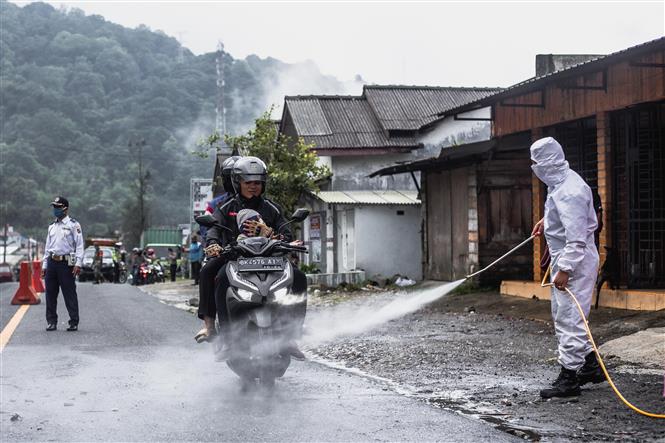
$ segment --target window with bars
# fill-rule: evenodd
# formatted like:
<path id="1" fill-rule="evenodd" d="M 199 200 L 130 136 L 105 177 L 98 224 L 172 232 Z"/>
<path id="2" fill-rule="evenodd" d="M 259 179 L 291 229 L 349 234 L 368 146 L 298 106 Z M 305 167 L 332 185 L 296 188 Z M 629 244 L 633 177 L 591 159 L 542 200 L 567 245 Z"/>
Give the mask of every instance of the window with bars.
<path id="1" fill-rule="evenodd" d="M 619 259 L 620 273 L 620 284 L 633 288 L 665 288 L 665 101 L 616 112 L 612 114 L 611 127 L 613 162 L 613 184 L 614 206 L 612 215 L 614 244 Z"/>

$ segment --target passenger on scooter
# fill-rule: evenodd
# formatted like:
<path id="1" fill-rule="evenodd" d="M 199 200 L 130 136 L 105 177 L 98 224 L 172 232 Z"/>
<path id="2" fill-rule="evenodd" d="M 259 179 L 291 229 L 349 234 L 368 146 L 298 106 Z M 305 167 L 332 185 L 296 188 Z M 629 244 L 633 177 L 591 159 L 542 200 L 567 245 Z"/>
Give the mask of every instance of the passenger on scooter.
<path id="1" fill-rule="evenodd" d="M 263 197 L 266 189 L 267 169 L 264 162 L 256 157 L 245 157 L 237 161 L 233 169 L 232 178 L 233 184 L 238 193 L 234 198 L 228 201 L 215 212 L 214 216 L 220 224 L 228 228 L 228 230 L 214 227 L 209 230 L 207 240 L 208 248 L 221 251 L 222 246 L 234 242 L 241 233 L 241 229 L 249 229 L 252 220 L 244 220 L 239 227 L 237 217 L 243 209 L 251 209 L 257 212 L 266 226 L 271 229 L 270 234 L 286 241 L 292 241 L 292 235 L 284 217 L 282 209 L 275 203 Z M 229 283 L 226 273 L 226 265 L 218 272 L 215 285 L 215 298 L 220 326 L 222 328 L 228 327 L 228 313 L 226 307 L 226 293 Z M 294 267 L 294 278 L 292 291 L 299 294 L 307 290 L 306 276 L 298 269 Z M 286 350 L 295 358 L 303 359 L 304 355 L 298 348 L 295 342 L 291 342 Z M 221 333 L 222 345 L 216 358 L 223 361 L 228 355 L 228 344 Z M 280 233 L 271 233 L 280 227 L 284 227 Z"/>
<path id="2" fill-rule="evenodd" d="M 199 298 L 198 317 L 204 321 L 204 327 L 195 336 L 195 340 L 199 343 L 209 341 L 212 337 L 216 336 L 215 319 L 217 312 L 215 302 L 214 288 L 216 275 L 226 262 L 224 257 L 219 256 L 219 250 L 215 248 L 210 249 L 206 248 L 205 252 L 207 257 L 207 260 L 199 272 Z M 219 219 L 222 214 L 217 214 L 221 205 L 222 205 L 236 194 L 231 181 L 231 175 L 234 164 L 242 157 L 238 156 L 232 156 L 225 160 L 222 165 L 221 177 L 223 186 L 225 193 L 214 199 L 211 203 L 213 207 L 213 216 Z M 205 232 L 206 240 L 209 232 Z M 218 234 L 215 234 L 214 238 L 218 238 Z M 209 246 L 211 244 L 202 241 Z"/>

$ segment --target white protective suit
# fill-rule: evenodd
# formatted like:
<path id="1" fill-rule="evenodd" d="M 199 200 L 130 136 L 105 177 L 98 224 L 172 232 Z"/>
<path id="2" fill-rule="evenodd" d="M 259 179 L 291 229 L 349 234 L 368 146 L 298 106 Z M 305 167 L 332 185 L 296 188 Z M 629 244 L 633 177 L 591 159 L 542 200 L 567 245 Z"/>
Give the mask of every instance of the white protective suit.
<path id="1" fill-rule="evenodd" d="M 599 257 L 594 238 L 594 233 L 597 227 L 597 219 L 593 204 L 591 189 L 577 173 L 569 168 L 561 146 L 555 139 L 548 137 L 535 141 L 530 148 L 531 158 L 535 163 L 532 168 L 536 176 L 548 186 L 548 195 L 545 203 L 544 222 L 544 234 L 550 250 L 552 267 L 551 278 L 560 270 L 566 271 L 570 277 L 567 286 L 578 299 L 586 316 L 588 316 L 597 275 Z M 559 362 L 565 369 L 576 370 L 584 365 L 586 355 L 591 352 L 592 348 L 585 331 L 584 322 L 568 293 L 551 287 L 551 303 L 552 315 L 558 340 Z"/>

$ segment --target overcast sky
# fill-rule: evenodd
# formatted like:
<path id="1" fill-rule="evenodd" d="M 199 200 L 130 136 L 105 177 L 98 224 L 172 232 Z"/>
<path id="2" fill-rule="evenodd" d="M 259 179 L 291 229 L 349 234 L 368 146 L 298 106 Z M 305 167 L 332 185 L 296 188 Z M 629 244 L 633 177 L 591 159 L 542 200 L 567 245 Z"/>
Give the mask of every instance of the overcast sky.
<path id="1" fill-rule="evenodd" d="M 359 74 L 370 83 L 469 86 L 508 86 L 532 76 L 534 72 L 534 58 L 537 53 L 609 53 L 665 35 L 665 9 L 663 1 L 597 2 L 363 2 L 307 2 L 137 1 L 88 1 L 50 1 L 52 5 L 80 8 L 88 14 L 98 14 L 113 22 L 130 27 L 142 24 L 181 39 L 183 44 L 197 54 L 214 51 L 218 40 L 223 40 L 227 51 L 237 59 L 254 53 L 262 57 L 271 56 L 287 62 L 313 60 L 323 72 L 347 81 Z"/>

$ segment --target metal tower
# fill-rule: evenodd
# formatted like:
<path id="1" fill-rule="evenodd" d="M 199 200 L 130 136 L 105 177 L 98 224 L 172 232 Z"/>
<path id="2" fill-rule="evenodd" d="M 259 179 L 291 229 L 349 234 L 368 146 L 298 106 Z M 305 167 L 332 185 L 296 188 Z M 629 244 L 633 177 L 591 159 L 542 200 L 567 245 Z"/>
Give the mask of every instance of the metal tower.
<path id="1" fill-rule="evenodd" d="M 216 67 L 217 79 L 216 83 L 217 89 L 217 97 L 216 116 L 215 131 L 223 137 L 227 133 L 226 122 L 225 91 L 224 66 L 224 62 L 223 58 L 224 52 L 224 44 L 220 40 L 217 47 L 216 62 Z M 228 149 L 222 140 L 222 151 L 224 152 Z"/>

